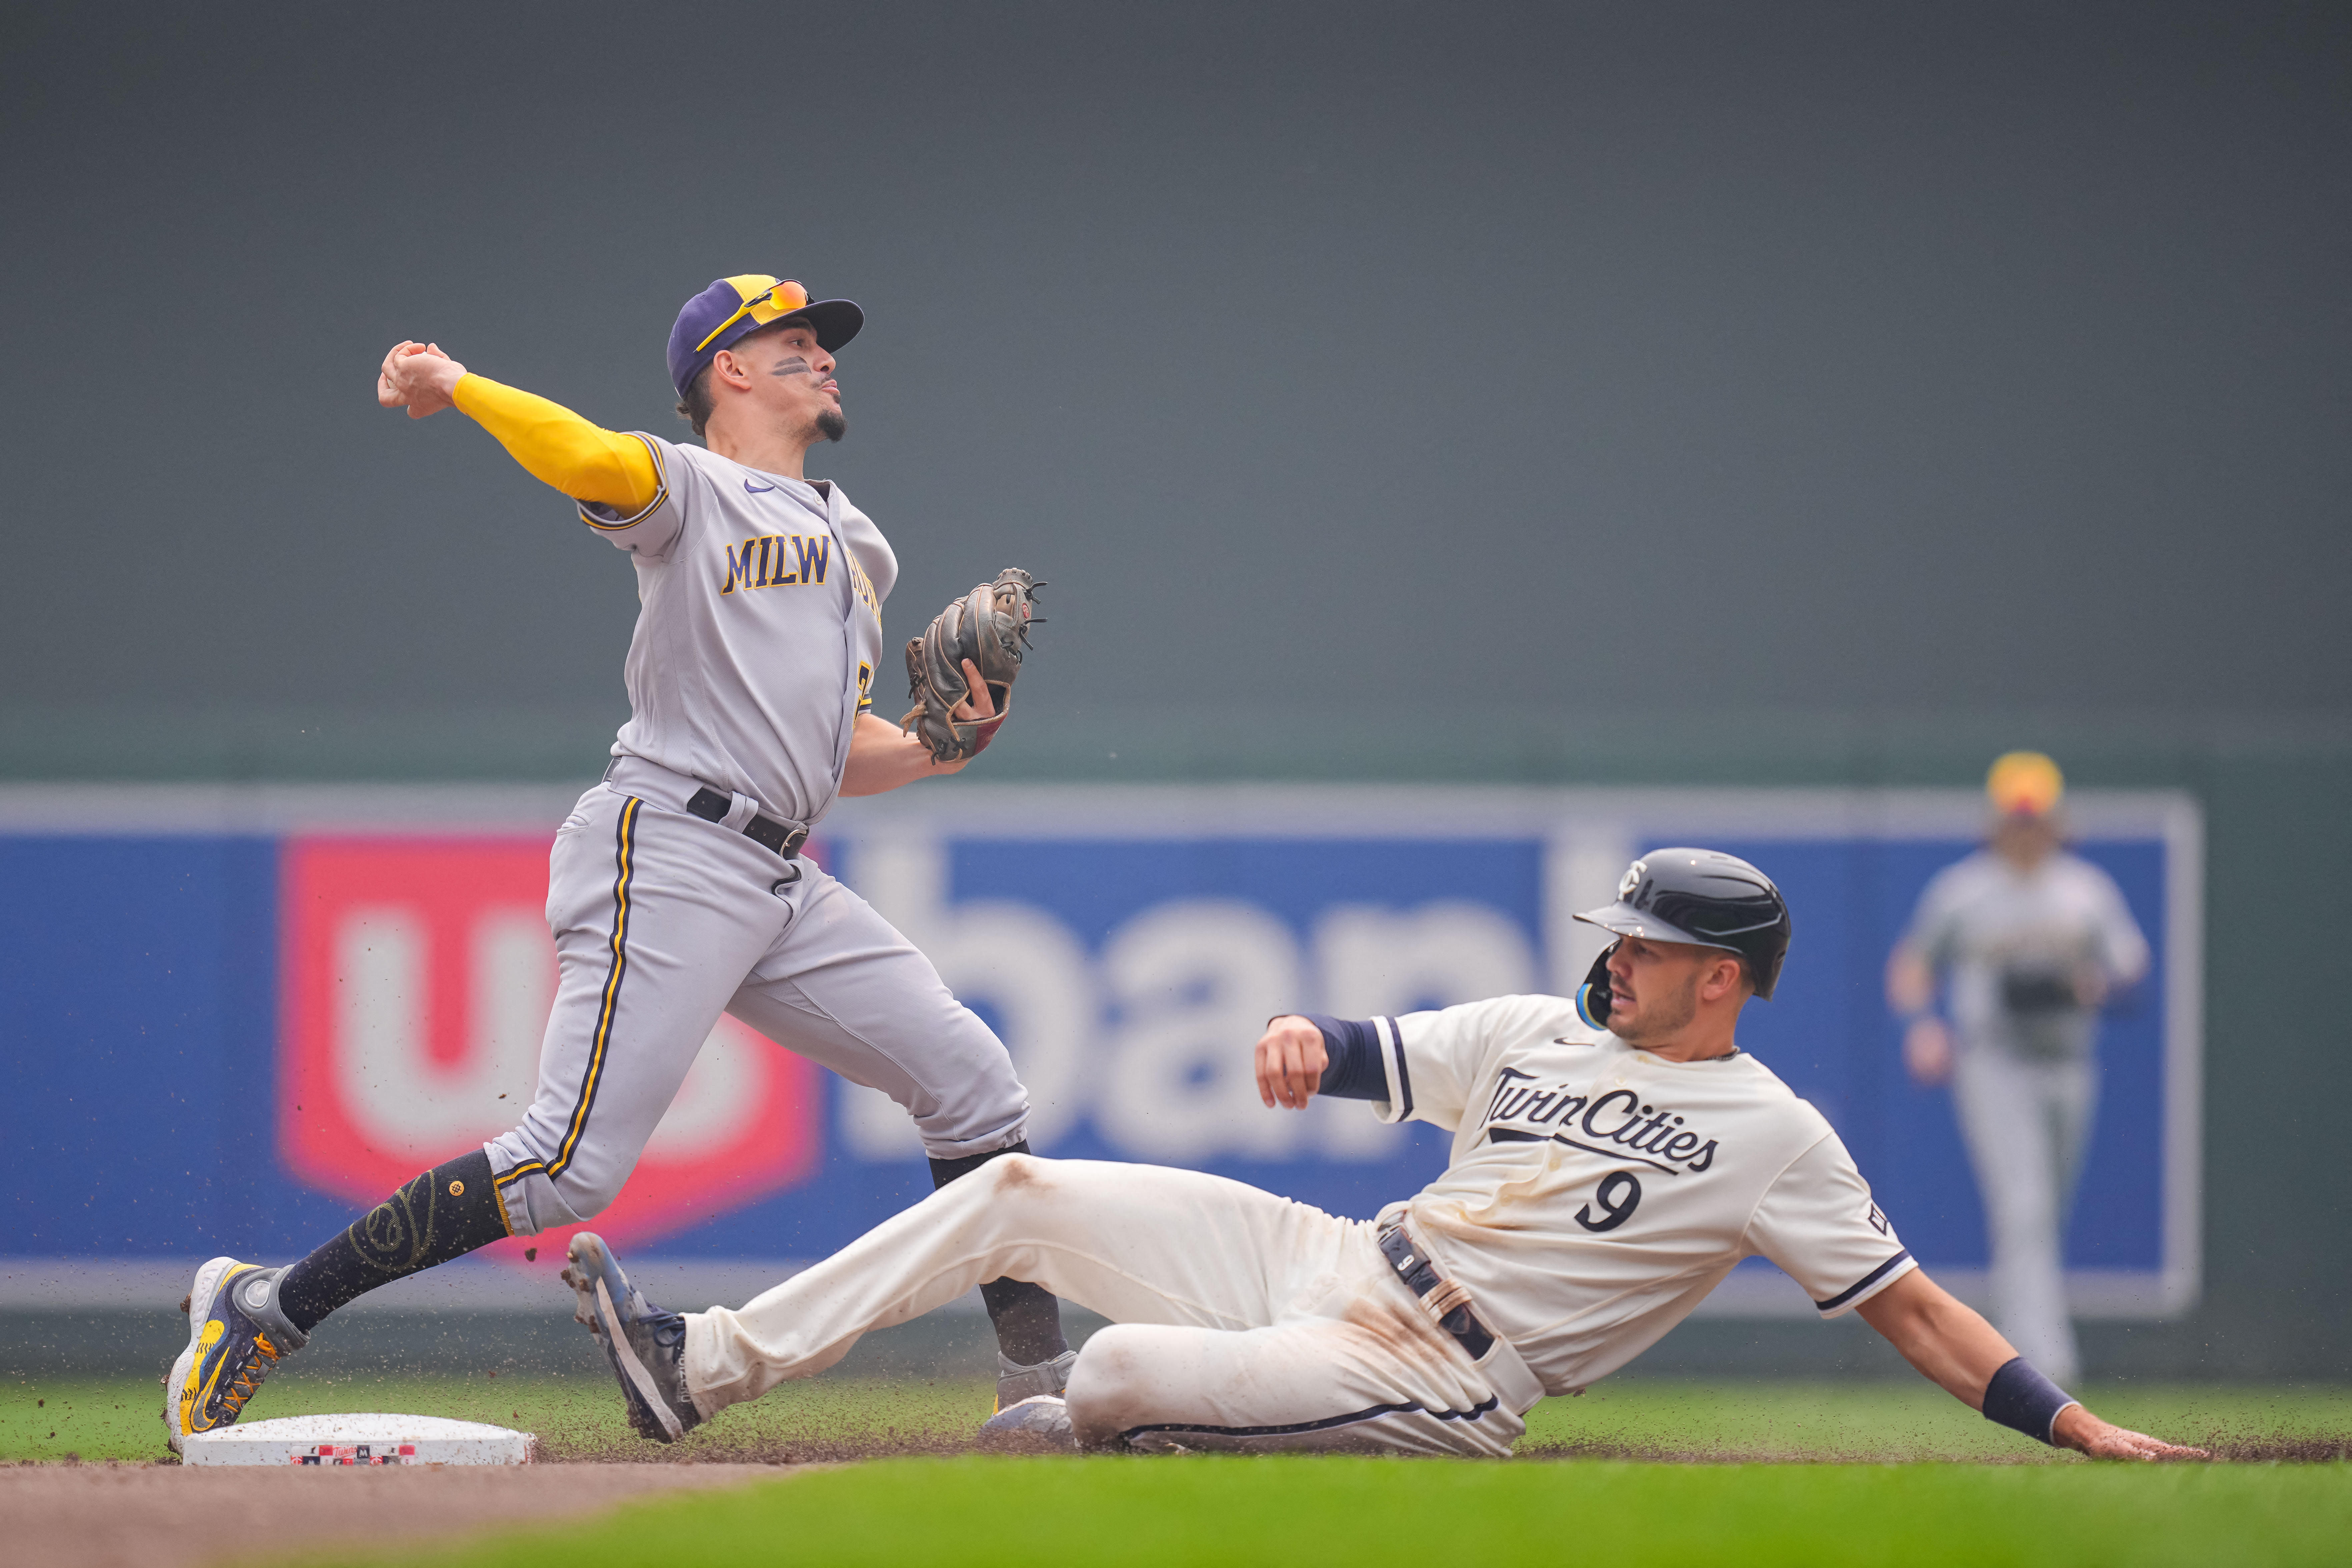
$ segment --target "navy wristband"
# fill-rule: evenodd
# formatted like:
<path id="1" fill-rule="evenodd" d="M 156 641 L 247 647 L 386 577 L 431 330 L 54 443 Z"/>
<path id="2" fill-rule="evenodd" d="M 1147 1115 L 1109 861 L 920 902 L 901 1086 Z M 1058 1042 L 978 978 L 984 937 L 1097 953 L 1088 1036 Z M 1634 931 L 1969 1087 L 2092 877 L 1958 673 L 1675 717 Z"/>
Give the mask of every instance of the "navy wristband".
<path id="1" fill-rule="evenodd" d="M 1985 1418 L 2011 1427 L 2048 1445 L 2055 1446 L 2053 1436 L 2055 1419 L 2067 1406 L 2080 1404 L 2019 1355 L 1998 1368 L 1987 1386 L 1981 1406 Z"/>
<path id="2" fill-rule="evenodd" d="M 1379 1036 L 1371 1020 L 1344 1020 L 1320 1015 L 1301 1015 L 1316 1025 L 1324 1037 L 1328 1061 L 1318 1091 L 1325 1096 L 1378 1102 L 1390 1098 Z"/>

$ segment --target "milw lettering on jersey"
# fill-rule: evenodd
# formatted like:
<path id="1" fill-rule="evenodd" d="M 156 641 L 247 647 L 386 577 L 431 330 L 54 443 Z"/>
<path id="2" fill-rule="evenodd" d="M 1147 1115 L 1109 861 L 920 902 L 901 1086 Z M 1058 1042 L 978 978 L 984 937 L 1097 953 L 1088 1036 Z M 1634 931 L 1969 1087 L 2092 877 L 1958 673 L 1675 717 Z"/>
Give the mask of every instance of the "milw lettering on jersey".
<path id="1" fill-rule="evenodd" d="M 824 584 L 829 568 L 833 540 L 831 535 L 777 535 L 746 538 L 740 546 L 726 546 L 727 579 L 720 593 L 732 594 L 738 588 L 755 589 L 775 586 Z"/>
<path id="2" fill-rule="evenodd" d="M 844 561 L 850 573 L 851 584 L 855 597 L 866 605 L 878 624 L 880 620 L 879 601 L 861 564 L 854 551 L 844 550 Z M 863 680 L 861 685 L 861 695 L 865 695 Z M 820 581 L 823 568 L 820 564 Z"/>
<path id="3" fill-rule="evenodd" d="M 1668 1174 L 1704 1172 L 1713 1165 L 1719 1143 L 1685 1126 L 1684 1115 L 1645 1103 L 1631 1089 L 1615 1089 L 1593 1097 L 1573 1092 L 1566 1085 L 1544 1086 L 1534 1083 L 1535 1075 L 1505 1066 L 1485 1118 L 1489 1143 L 1550 1141 L 1614 1159 L 1629 1159 Z"/>

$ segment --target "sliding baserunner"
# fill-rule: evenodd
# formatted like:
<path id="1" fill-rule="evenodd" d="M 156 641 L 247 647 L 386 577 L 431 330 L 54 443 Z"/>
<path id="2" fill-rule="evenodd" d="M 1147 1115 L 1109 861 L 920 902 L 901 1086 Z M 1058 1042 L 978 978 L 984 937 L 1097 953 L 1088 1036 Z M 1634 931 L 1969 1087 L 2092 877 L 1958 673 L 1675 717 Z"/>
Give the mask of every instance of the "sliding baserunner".
<path id="1" fill-rule="evenodd" d="M 836 1362 L 866 1331 L 907 1321 L 999 1274 L 1035 1281 L 1113 1320 L 1082 1349 L 1064 1396 L 1041 1396 L 999 1413 L 988 1427 L 1087 1447 L 1139 1449 L 1377 1449 L 1476 1456 L 1507 1454 L 1540 1396 L 1573 1393 L 1618 1369 L 1666 1333 L 1746 1256 L 1766 1255 L 1805 1289 L 1824 1319 L 1856 1310 L 1924 1374 L 1972 1407 L 2039 1440 L 2107 1458 L 2198 1458 L 2199 1454 L 2100 1421 L 1918 1270 L 1827 1122 L 1733 1040 L 1746 999 L 1772 995 L 1790 936 L 1789 911 L 1769 878 L 1732 855 L 1677 848 L 1633 862 L 1614 904 L 1578 916 L 1616 934 L 1577 999 L 1516 996 L 1395 1019 L 1276 1018 L 1255 1047 L 1265 1103 L 1302 1109 L 1317 1092 L 1370 1101 L 1384 1121 L 1425 1120 L 1454 1133 L 1451 1162 L 1436 1182 L 1369 1222 L 1345 1220 L 1227 1179 L 1163 1167 L 1015 1157 L 937 1194 L 740 1310 L 666 1313 L 633 1291 L 606 1247 L 588 1232 L 574 1237 L 566 1277 L 579 1293 L 578 1312 L 613 1352 L 631 1409 L 660 1408 L 679 1429 Z"/>
<path id="2" fill-rule="evenodd" d="M 618 1193 L 722 1011 L 850 1080 L 886 1091 L 909 1112 L 941 1185 L 1025 1146 L 1028 1098 L 999 1039 L 950 993 L 931 964 L 859 897 L 799 852 L 810 829 L 840 795 L 873 794 L 961 768 L 1001 726 L 1033 585 L 1013 570 L 950 608 L 908 652 L 924 702 L 901 727 L 868 712 L 897 559 L 878 529 L 834 484 L 803 477 L 805 453 L 845 432 L 834 356 L 863 325 L 860 308 L 763 275 L 719 279 L 685 303 L 669 338 L 668 364 L 684 414 L 707 448 L 604 430 L 562 406 L 473 373 L 430 344 L 399 343 L 383 361 L 377 400 L 420 418 L 454 406 L 485 426 L 527 470 L 576 501 L 578 518 L 634 562 L 641 607 L 625 669 L 632 708 L 604 782 L 587 791 L 555 836 L 547 913 L 561 967 L 531 1105 L 514 1130 L 425 1171 L 299 1261 L 274 1269 L 219 1257 L 199 1268 L 188 1300 L 190 1338 L 165 1385 L 164 1417 L 171 1443 L 235 1422 L 263 1377 L 336 1310 L 362 1293 L 499 1240 L 592 1218 Z M 1070 1362 L 1055 1300 L 1034 1283 L 991 1278 L 980 1283 L 998 1333 L 1002 1403 L 1061 1389 Z"/>

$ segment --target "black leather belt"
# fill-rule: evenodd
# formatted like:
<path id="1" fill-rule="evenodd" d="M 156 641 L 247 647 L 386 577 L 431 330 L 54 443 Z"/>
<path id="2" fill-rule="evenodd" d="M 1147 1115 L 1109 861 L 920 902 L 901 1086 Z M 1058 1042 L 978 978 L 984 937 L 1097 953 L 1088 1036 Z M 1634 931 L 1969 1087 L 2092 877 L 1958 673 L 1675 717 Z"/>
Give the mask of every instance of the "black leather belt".
<path id="1" fill-rule="evenodd" d="M 1420 1254 L 1410 1236 L 1400 1225 L 1382 1228 L 1378 1235 L 1379 1248 L 1409 1289 L 1424 1301 L 1447 1282 L 1427 1258 Z M 1456 1340 L 1474 1362 L 1484 1358 L 1495 1344 L 1495 1337 L 1482 1324 L 1467 1304 L 1455 1307 L 1438 1319 L 1438 1325 Z"/>
<path id="2" fill-rule="evenodd" d="M 805 825 L 794 824 L 756 814 L 742 828 L 743 834 L 788 860 L 797 858 L 811 831 Z M 704 786 L 686 804 L 687 811 L 713 823 L 722 823 L 732 808 L 732 798 Z"/>

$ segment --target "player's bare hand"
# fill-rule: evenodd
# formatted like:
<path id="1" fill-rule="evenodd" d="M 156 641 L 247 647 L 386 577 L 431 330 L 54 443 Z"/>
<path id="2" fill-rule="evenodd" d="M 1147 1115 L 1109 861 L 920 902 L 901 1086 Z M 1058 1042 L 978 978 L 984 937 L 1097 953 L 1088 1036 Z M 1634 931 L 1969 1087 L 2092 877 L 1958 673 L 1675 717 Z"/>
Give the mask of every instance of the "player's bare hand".
<path id="1" fill-rule="evenodd" d="M 1318 1090 L 1328 1060 L 1321 1030 L 1308 1019 L 1296 1014 L 1272 1019 L 1255 1048 L 1255 1072 L 1262 1101 L 1267 1106 L 1303 1109 Z"/>
<path id="2" fill-rule="evenodd" d="M 2077 1404 L 2061 1411 L 2052 1434 L 2058 1445 L 2074 1449 L 2095 1458 L 2147 1461 L 2203 1460 L 2210 1458 L 2207 1450 L 2173 1444 L 2105 1422 Z"/>
<path id="3" fill-rule="evenodd" d="M 1948 1030 L 1941 1019 L 1930 1017 L 1916 1019 L 1906 1030 L 1904 1041 L 1905 1061 L 1912 1077 L 1922 1085 L 1934 1086 L 1946 1082 L 1952 1073 L 1953 1050 Z"/>
<path id="4" fill-rule="evenodd" d="M 982 720 L 995 716 L 996 709 L 992 695 L 975 662 L 968 658 L 961 662 L 969 689 L 968 698 L 950 708 L 951 716 L 960 722 Z"/>
<path id="5" fill-rule="evenodd" d="M 467 373 L 465 367 L 448 357 L 437 345 L 402 341 L 388 352 L 379 374 L 377 395 L 381 407 L 406 407 L 411 418 L 423 418 L 453 405 L 455 384 Z"/>

